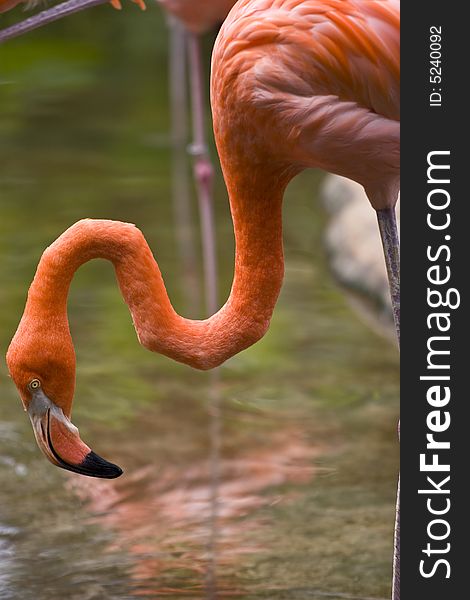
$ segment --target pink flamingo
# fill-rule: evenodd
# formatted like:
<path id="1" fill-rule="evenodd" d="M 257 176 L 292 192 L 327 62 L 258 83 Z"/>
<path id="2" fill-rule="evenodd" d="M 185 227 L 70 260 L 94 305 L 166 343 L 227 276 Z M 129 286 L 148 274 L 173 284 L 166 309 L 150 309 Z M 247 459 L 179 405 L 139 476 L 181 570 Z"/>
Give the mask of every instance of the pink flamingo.
<path id="1" fill-rule="evenodd" d="M 157 264 L 140 230 L 128 224 L 106 221 L 80 221 L 58 238 L 43 254 L 30 290 L 24 314 L 7 354 L 8 367 L 31 418 L 38 443 L 48 458 L 58 466 L 93 476 L 117 477 L 122 471 L 96 455 L 81 440 L 70 419 L 75 381 L 75 357 L 68 324 L 66 307 L 69 284 L 77 268 L 92 258 L 106 258 L 114 264 L 122 294 L 130 309 L 141 345 L 199 369 L 213 368 L 260 339 L 267 330 L 283 279 L 282 206 L 284 191 L 290 180 L 305 168 L 318 167 L 362 183 L 378 218 L 389 277 L 396 327 L 399 336 L 399 248 L 394 209 L 399 189 L 399 0 L 240 0 L 221 29 L 213 53 L 211 93 L 215 137 L 230 200 L 236 242 L 235 275 L 229 299 L 214 316 L 199 322 L 180 317 L 171 305 Z M 399 600 L 399 558 L 397 534 L 393 599 Z M 70 0 L 77 11 L 94 0 Z"/>

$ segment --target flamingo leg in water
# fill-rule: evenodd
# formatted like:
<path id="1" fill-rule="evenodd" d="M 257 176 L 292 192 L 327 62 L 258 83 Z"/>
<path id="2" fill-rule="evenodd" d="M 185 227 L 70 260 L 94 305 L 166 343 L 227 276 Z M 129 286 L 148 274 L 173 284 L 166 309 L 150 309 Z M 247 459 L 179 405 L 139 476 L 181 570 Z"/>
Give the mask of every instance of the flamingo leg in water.
<path id="1" fill-rule="evenodd" d="M 393 315 L 396 328 L 398 343 L 400 346 L 400 249 L 395 209 L 391 208 L 377 211 L 378 222 L 382 240 L 391 294 Z M 400 478 L 398 484 L 394 544 L 393 574 L 392 591 L 392 600 L 400 600 Z"/>
<path id="2" fill-rule="evenodd" d="M 170 35 L 169 63 L 170 79 L 170 96 L 172 131 L 172 164 L 173 168 L 172 179 L 173 210 L 178 248 L 182 267 L 184 292 L 186 307 L 185 313 L 195 318 L 199 316 L 201 305 L 201 293 L 198 276 L 196 243 L 192 225 L 191 197 L 189 181 L 189 171 L 187 151 L 188 136 L 187 93 L 186 30 L 179 20 L 171 16 L 167 19 Z"/>
<path id="3" fill-rule="evenodd" d="M 400 343 L 400 248 L 396 216 L 394 207 L 377 211 L 378 222 L 382 240 L 392 302 L 393 316 L 397 334 L 398 343 Z"/>
<path id="4" fill-rule="evenodd" d="M 201 38 L 193 33 L 188 35 L 188 48 L 191 84 L 191 95 L 193 134 L 193 141 L 191 152 L 194 158 L 194 170 L 198 199 L 201 229 L 205 287 L 206 312 L 211 315 L 218 310 L 217 286 L 216 240 L 215 231 L 213 199 L 213 189 L 214 169 L 209 157 L 206 136 L 206 127 L 204 93 L 204 83 Z M 206 593 L 209 600 L 217 600 L 216 562 L 218 533 L 218 501 L 220 477 L 221 431 L 221 401 L 219 388 L 220 372 L 217 368 L 209 373 L 210 397 L 210 474 L 210 501 L 208 555 L 208 567 L 206 577 Z"/>
<path id="5" fill-rule="evenodd" d="M 194 173 L 196 184 L 202 233 L 202 242 L 206 296 L 206 306 L 209 314 L 213 314 L 218 310 L 217 293 L 217 271 L 215 241 L 215 233 L 213 203 L 213 189 L 214 169 L 209 156 L 206 134 L 204 80 L 201 41 L 200 36 L 190 33 L 188 37 L 188 56 L 190 72 L 191 103 L 192 109 L 193 142 L 190 147 L 190 151 L 194 158 Z"/>
<path id="6" fill-rule="evenodd" d="M 215 369 L 209 372 L 209 385 L 210 389 L 209 396 L 210 425 L 209 428 L 210 450 L 209 462 L 210 474 L 210 482 L 209 533 L 207 546 L 208 560 L 208 566 L 205 580 L 207 600 L 217 600 L 218 595 L 217 590 L 217 547 L 219 534 L 218 529 L 219 505 L 219 495 L 221 471 L 222 422 L 222 415 L 221 396 L 219 384 L 220 380 L 220 369 Z"/>

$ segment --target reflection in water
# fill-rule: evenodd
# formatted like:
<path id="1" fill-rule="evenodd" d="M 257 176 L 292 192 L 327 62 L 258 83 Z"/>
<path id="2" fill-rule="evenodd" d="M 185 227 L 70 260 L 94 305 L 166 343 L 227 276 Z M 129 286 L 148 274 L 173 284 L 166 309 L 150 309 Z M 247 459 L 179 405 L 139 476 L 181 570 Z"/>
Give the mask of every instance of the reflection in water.
<path id="1" fill-rule="evenodd" d="M 11 575 L 14 567 L 15 557 L 15 541 L 20 533 L 19 529 L 4 523 L 4 517 L 1 504 L 0 505 L 0 598 L 3 600 L 9 600 L 17 597 L 13 588 Z M 2 452 L 0 455 L 0 469 L 6 469 L 15 474 L 19 481 L 27 475 L 28 471 L 26 467 L 23 463 L 17 461 L 14 457 Z M 18 441 L 18 437 L 13 427 L 8 423 L 0 423 L 0 439 L 3 444 L 11 445 Z"/>
<path id="2" fill-rule="evenodd" d="M 78 478 L 70 479 L 70 488 L 85 501 L 87 510 L 91 512 L 91 522 L 109 527 L 114 533 L 110 551 L 123 547 L 134 557 L 131 575 L 140 594 L 157 595 L 175 593 L 165 584 L 177 579 L 187 579 L 187 586 L 179 587 L 178 593 L 199 593 L 201 599 L 204 595 L 204 579 L 210 558 L 205 551 L 207 544 L 207 528 L 211 512 L 211 485 L 210 460 L 199 459 L 186 465 L 172 465 L 157 454 L 149 464 L 136 470 L 126 477 L 109 482 Z M 219 595 L 242 594 L 237 584 L 230 581 L 230 573 L 244 554 L 256 553 L 263 549 L 264 541 L 263 531 L 273 525 L 261 509 L 287 503 L 298 495 L 297 486 L 309 484 L 314 472 L 312 461 L 319 451 L 309 444 L 304 432 L 298 429 L 287 428 L 271 435 L 268 440 L 259 440 L 257 445 L 237 448 L 232 456 L 223 458 L 219 463 L 218 508 L 217 513 L 218 533 L 216 563 Z M 283 486 L 290 486 L 288 491 L 282 490 Z"/>
<path id="3" fill-rule="evenodd" d="M 0 520 L 0 597 L 3 600 L 15 599 L 15 595 L 10 576 L 14 562 L 14 556 L 15 552 L 14 547 L 14 538 L 20 532 L 15 528 L 5 525 L 4 526 Z"/>

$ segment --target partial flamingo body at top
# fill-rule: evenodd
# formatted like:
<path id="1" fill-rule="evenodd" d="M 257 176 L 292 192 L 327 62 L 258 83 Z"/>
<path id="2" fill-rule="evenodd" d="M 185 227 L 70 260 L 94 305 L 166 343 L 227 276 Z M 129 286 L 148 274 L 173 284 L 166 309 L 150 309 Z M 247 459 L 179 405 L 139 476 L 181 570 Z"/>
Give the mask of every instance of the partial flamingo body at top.
<path id="1" fill-rule="evenodd" d="M 19 4 L 25 4 L 29 8 L 33 8 L 38 6 L 41 2 L 41 0 L 0 0 L 0 13 L 6 12 L 12 9 Z M 115 8 L 119 10 L 121 9 L 121 4 L 120 0 L 98 0 L 95 4 L 103 4 L 108 2 Z M 144 11 L 146 7 L 144 0 L 130 0 L 138 5 Z M 60 8 L 60 3 L 58 3 L 55 8 Z M 64 6 L 67 3 L 63 2 Z"/>
<path id="2" fill-rule="evenodd" d="M 21 3 L 23 3 L 27 0 L 0 0 L 0 13 L 6 12 Z"/>
<path id="3" fill-rule="evenodd" d="M 157 0 L 167 11 L 175 16 L 184 24 L 185 28 L 193 33 L 201 34 L 222 23 L 237 0 Z"/>
<path id="4" fill-rule="evenodd" d="M 189 31 L 200 34 L 208 31 L 212 28 L 222 23 L 237 0 L 156 0 L 157 3 L 162 5 L 167 11 L 179 19 Z M 0 0 L 0 13 L 6 12 L 21 3 L 32 5 L 36 3 L 26 0 Z M 120 8 L 121 3 L 120 0 L 109 0 L 112 5 L 116 8 Z M 141 8 L 145 8 L 144 0 L 136 0 Z"/>
<path id="5" fill-rule="evenodd" d="M 236 244 L 234 277 L 231 292 L 224 306 L 207 320 L 195 321 L 178 315 L 170 302 L 159 267 L 140 230 L 120 222 L 87 220 L 76 223 L 45 251 L 30 289 L 24 315 L 7 354 L 8 367 L 33 422 L 39 445 L 54 464 L 90 475 L 110 477 L 121 473 L 90 451 L 70 421 L 75 382 L 75 355 L 67 317 L 67 295 L 75 271 L 88 260 L 102 257 L 113 263 L 124 299 L 128 305 L 140 343 L 148 349 L 200 369 L 213 368 L 257 341 L 266 333 L 283 282 L 282 204 L 285 188 L 293 177 L 305 168 L 318 167 L 355 180 L 364 186 L 373 207 L 379 211 L 395 206 L 399 184 L 399 8 L 398 0 L 375 2 L 361 0 L 240 0 L 230 13 L 219 34 L 213 53 L 211 91 L 215 138 L 228 191 Z"/>

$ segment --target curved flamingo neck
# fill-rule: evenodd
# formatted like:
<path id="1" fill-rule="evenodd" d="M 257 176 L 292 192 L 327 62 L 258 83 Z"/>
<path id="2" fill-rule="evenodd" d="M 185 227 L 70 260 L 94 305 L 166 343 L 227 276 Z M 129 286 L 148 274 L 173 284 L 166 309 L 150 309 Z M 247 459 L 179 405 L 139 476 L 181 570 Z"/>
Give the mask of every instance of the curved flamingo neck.
<path id="1" fill-rule="evenodd" d="M 98 258 L 107 259 L 113 263 L 123 297 L 129 307 L 140 343 L 149 349 L 200 369 L 212 368 L 256 342 L 266 332 L 281 286 L 283 274 L 282 227 L 282 201 L 283 189 L 273 185 L 269 195 L 267 190 L 258 190 L 259 194 L 247 182 L 238 187 L 237 201 L 232 203 L 236 245 L 235 270 L 231 293 L 226 303 L 214 316 L 202 321 L 185 319 L 175 312 L 168 297 L 159 268 L 143 235 L 135 226 L 121 222 L 102 220 L 83 220 L 73 225 L 44 252 L 29 292 L 24 317 L 50 321 L 50 327 L 62 332 L 67 320 L 67 300 L 70 284 L 77 269 L 90 260 Z"/>

